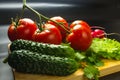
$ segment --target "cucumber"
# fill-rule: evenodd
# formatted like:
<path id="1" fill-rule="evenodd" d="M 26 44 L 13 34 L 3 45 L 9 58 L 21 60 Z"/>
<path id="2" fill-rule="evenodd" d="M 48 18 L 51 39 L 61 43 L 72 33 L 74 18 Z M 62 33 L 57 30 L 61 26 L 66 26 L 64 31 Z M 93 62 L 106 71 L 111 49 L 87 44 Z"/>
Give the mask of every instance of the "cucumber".
<path id="1" fill-rule="evenodd" d="M 35 42 L 26 40 L 18 39 L 20 40 L 16 40 L 11 43 L 10 48 L 11 51 L 25 49 L 25 50 L 29 50 L 35 52 L 44 54 L 48 55 L 52 55 L 62 57 L 75 58 L 75 53 L 74 49 L 69 46 L 58 45 L 43 43 Z"/>
<path id="2" fill-rule="evenodd" d="M 26 73 L 41 74 L 55 75 L 59 76 L 63 76 L 71 74 L 77 70 L 78 68 L 78 64 L 74 59 L 62 57 L 57 57 L 48 55 L 40 54 L 39 52 L 39 54 L 35 52 L 32 52 L 28 50 L 14 50 L 14 51 L 10 53 L 7 60 L 9 65 L 17 71 L 20 72 Z"/>

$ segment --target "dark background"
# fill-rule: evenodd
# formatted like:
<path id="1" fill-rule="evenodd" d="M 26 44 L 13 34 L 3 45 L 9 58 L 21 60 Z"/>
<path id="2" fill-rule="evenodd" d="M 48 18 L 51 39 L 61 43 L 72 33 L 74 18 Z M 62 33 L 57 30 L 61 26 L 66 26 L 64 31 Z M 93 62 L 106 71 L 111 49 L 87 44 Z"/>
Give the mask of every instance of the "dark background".
<path id="1" fill-rule="evenodd" d="M 91 26 L 94 25 L 101 26 L 106 28 L 106 32 L 108 33 L 113 32 L 119 33 L 120 19 L 120 0 L 27 0 L 27 2 L 28 4 L 39 12 L 43 14 L 48 17 L 57 16 L 61 16 L 63 17 L 70 23 L 75 20 L 79 19 L 87 21 Z M 18 15 L 20 15 L 20 14 L 22 7 L 22 0 L 1 0 L 0 3 L 0 24 L 9 24 L 11 23 L 11 19 L 13 16 L 13 18 Z M 33 19 L 35 20 L 37 19 L 34 14 L 27 10 L 26 11 L 24 17 L 28 17 Z M 120 40 L 120 38 L 117 37 L 119 36 L 112 36 L 119 40 Z"/>
<path id="2" fill-rule="evenodd" d="M 48 17 L 59 16 L 63 17 L 64 18 L 70 23 L 75 20 L 83 20 L 87 22 L 91 26 L 100 26 L 104 27 L 106 32 L 109 33 L 113 32 L 118 33 L 120 34 L 120 0 L 27 0 L 27 4 L 34 8 L 35 9 L 42 14 Z M 0 0 L 0 80 L 13 80 L 13 76 L 11 73 L 11 69 L 7 64 L 3 64 L 2 61 L 2 60 L 7 54 L 7 45 L 9 42 L 9 40 L 7 36 L 7 31 L 8 27 L 11 22 L 11 18 L 15 18 L 17 15 L 19 16 L 21 12 L 22 6 L 22 0 Z M 120 76 L 119 78 L 120 72 L 101 78 L 100 80 L 120 80 Z M 38 19 L 37 18 L 34 14 L 27 10 L 26 9 L 24 16 L 24 17 L 28 17 L 33 19 L 34 20 Z M 114 35 L 113 36 L 109 36 L 110 38 L 114 38 L 120 41 L 120 36 Z"/>

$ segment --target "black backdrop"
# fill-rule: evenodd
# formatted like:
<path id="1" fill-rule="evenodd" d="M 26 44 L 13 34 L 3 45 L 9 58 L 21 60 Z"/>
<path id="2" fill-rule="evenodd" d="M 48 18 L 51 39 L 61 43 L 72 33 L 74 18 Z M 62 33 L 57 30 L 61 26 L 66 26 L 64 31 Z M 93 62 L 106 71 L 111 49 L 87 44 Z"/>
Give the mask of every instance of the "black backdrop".
<path id="1" fill-rule="evenodd" d="M 120 33 L 120 15 L 120 1 L 118 0 L 27 0 L 28 5 L 29 5 L 35 9 L 39 12 L 43 14 L 48 17 L 57 16 L 61 16 L 65 18 L 69 23 L 75 20 L 80 19 L 87 21 L 90 25 L 96 25 L 100 26 L 105 27 L 107 32 L 109 33 L 111 32 L 115 32 Z M 22 7 L 22 0 L 0 0 L 0 25 L 5 24 L 10 24 L 11 21 L 10 20 L 12 16 L 14 18 L 15 16 L 20 14 Z M 36 19 L 37 19 L 34 14 L 27 10 L 26 9 L 24 16 L 25 17 L 29 17 L 35 20 Z M 112 36 L 114 37 L 120 40 L 120 38 L 117 36 Z"/>

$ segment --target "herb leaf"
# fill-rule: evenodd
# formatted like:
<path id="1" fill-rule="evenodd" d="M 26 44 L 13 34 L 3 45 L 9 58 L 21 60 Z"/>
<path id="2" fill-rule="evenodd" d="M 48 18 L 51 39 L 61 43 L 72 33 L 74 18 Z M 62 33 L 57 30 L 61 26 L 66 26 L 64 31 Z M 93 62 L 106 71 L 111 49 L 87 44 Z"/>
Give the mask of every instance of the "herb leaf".
<path id="1" fill-rule="evenodd" d="M 84 74 L 87 78 L 92 79 L 99 80 L 98 77 L 100 73 L 99 72 L 98 68 L 97 68 L 93 66 L 87 65 L 84 69 Z"/>

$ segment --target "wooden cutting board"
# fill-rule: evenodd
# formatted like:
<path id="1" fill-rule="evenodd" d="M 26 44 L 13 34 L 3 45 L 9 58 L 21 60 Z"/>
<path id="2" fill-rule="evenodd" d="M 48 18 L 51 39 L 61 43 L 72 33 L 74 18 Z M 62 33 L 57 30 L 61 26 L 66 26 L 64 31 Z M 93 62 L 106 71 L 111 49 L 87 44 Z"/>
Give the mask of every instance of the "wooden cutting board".
<path id="1" fill-rule="evenodd" d="M 14 71 L 13 71 L 15 79 L 16 80 L 86 80 L 88 79 L 84 77 L 83 74 L 84 74 L 82 70 L 83 69 L 78 69 L 76 72 L 68 76 L 58 77 L 60 76 L 55 76 L 41 75 L 29 74 L 25 74 Z M 118 72 L 120 71 L 120 61 L 112 60 L 103 60 L 105 63 L 105 65 L 101 67 L 99 67 L 100 73 L 100 77 L 108 75 L 113 73 Z"/>

